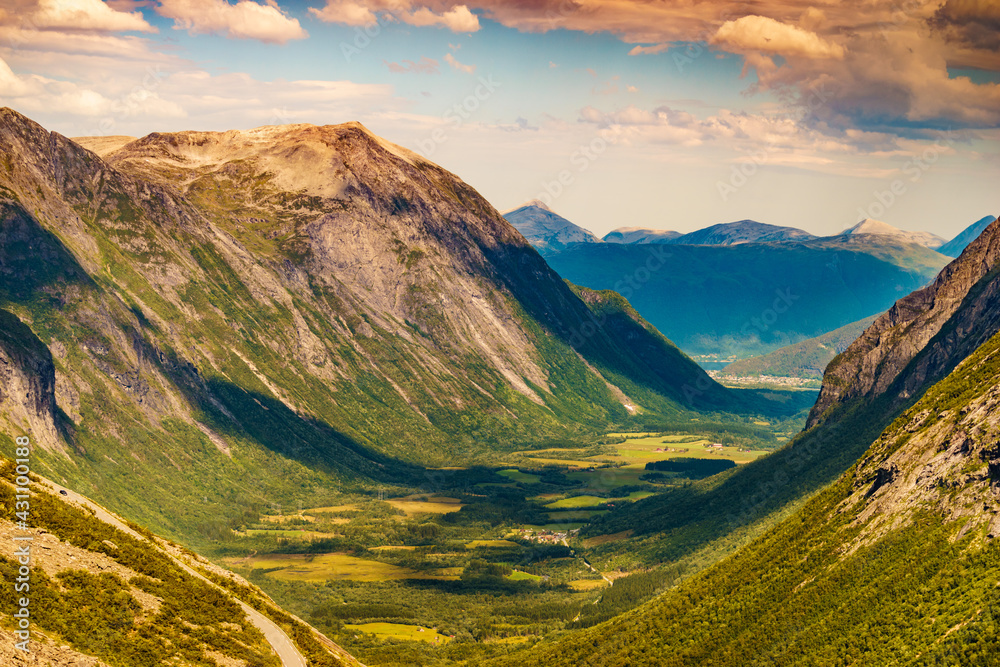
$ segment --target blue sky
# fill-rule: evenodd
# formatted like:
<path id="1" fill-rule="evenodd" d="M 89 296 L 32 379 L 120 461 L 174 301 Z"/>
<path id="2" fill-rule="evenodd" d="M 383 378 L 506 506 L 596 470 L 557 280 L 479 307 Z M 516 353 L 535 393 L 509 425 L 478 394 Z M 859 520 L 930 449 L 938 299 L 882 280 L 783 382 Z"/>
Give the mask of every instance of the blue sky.
<path id="1" fill-rule="evenodd" d="M 373 131 L 448 168 L 474 186 L 502 211 L 535 197 L 599 236 L 623 225 L 685 230 L 746 218 L 833 235 L 866 216 L 949 238 L 971 222 L 1000 209 L 994 193 L 1000 172 L 999 10 L 991 4 L 962 0 L 873 1 L 863 10 L 795 0 L 749 5 L 722 0 L 699 3 L 578 0 L 460 3 L 443 0 L 309 0 L 286 2 L 206 0 L 3 0 L 0 4 L 0 102 L 67 136 L 113 134 L 139 136 L 154 131 L 242 129 L 266 124 L 362 122 Z"/>

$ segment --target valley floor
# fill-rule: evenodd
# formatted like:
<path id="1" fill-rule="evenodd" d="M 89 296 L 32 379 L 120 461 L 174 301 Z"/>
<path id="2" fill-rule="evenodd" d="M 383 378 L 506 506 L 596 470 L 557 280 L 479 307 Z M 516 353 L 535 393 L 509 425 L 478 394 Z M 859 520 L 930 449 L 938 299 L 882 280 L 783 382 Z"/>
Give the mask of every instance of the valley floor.
<path id="1" fill-rule="evenodd" d="M 598 442 L 513 452 L 496 468 L 453 468 L 430 471 L 425 488 L 371 488 L 340 494 L 319 506 L 269 507 L 211 547 L 211 558 L 262 588 L 282 606 L 310 622 L 369 666 L 475 664 L 600 622 L 640 604 L 694 571 L 643 561 L 641 554 L 628 555 L 631 531 L 583 537 L 581 529 L 644 498 L 692 483 L 693 479 L 764 456 L 776 444 L 718 443 L 718 433 L 609 433 Z M 680 472 L 659 472 L 645 467 L 661 461 L 681 462 Z"/>

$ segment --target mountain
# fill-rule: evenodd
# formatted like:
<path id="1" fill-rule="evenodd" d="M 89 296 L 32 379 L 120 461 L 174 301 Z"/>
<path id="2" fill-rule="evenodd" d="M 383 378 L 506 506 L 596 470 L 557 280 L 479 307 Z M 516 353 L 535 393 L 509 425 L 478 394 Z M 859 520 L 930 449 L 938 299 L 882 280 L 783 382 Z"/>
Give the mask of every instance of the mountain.
<path id="1" fill-rule="evenodd" d="M 744 376 L 767 375 L 783 377 L 812 378 L 821 379 L 826 368 L 836 355 L 841 353 L 863 333 L 875 320 L 877 316 L 871 316 L 822 335 L 783 347 L 766 355 L 739 360 L 729 364 L 719 372 L 722 376 Z"/>
<path id="2" fill-rule="evenodd" d="M 750 220 L 741 220 L 736 222 L 717 224 L 686 234 L 670 231 L 657 230 L 635 227 L 623 227 L 615 230 L 604 237 L 604 241 L 610 243 L 633 244 L 662 243 L 685 245 L 733 245 L 747 243 L 797 241 L 806 241 L 816 237 L 800 229 L 771 225 Z"/>
<path id="3" fill-rule="evenodd" d="M 990 215 L 982 218 L 965 229 L 957 235 L 951 240 L 939 247 L 937 251 L 948 256 L 955 257 L 959 256 L 966 246 L 979 236 L 986 227 L 997 219 L 995 216 Z"/>
<path id="4" fill-rule="evenodd" d="M 671 244 L 686 245 L 734 245 L 746 243 L 785 242 L 786 241 L 806 241 L 816 237 L 800 229 L 772 225 L 749 220 L 742 220 L 737 222 L 717 224 L 680 236 L 671 240 Z"/>
<path id="5" fill-rule="evenodd" d="M 611 289 L 622 293 L 644 318 L 688 353 L 748 356 L 767 353 L 781 347 L 823 334 L 888 308 L 899 298 L 928 283 L 947 262 L 946 257 L 917 244 L 903 242 L 890 237 L 866 235 L 780 243 L 743 243 L 734 245 L 578 244 L 547 256 L 547 262 L 567 280 L 597 290 Z"/>
<path id="6" fill-rule="evenodd" d="M 880 236 L 887 236 L 922 245 L 932 249 L 937 249 L 945 244 L 945 239 L 928 232 L 912 232 L 903 230 L 883 222 L 869 218 L 865 218 L 854 226 L 842 232 L 841 236 L 875 235 Z"/>
<path id="7" fill-rule="evenodd" d="M 855 391 L 838 393 L 837 405 L 821 410 L 811 433 L 839 428 L 840 437 L 851 434 L 848 423 L 889 408 L 896 416 L 834 483 L 733 556 L 632 612 L 553 644 L 514 656 L 518 665 L 576 665 L 586 658 L 598 664 L 661 665 L 712 664 L 991 664 L 999 646 L 996 630 L 998 602 L 1000 507 L 996 494 L 1000 457 L 996 442 L 1000 394 L 1000 329 L 993 312 L 1000 279 L 997 266 L 1000 226 L 994 221 L 932 285 L 903 300 L 881 318 L 826 371 L 825 388 L 847 381 Z M 871 383 L 871 367 L 881 368 L 881 382 Z M 802 449 L 806 436 L 787 445 L 786 450 Z M 816 462 L 816 451 L 804 463 Z"/>
<path id="8" fill-rule="evenodd" d="M 504 217 L 543 255 L 562 249 L 573 243 L 601 243 L 602 241 L 590 232 L 574 224 L 555 213 L 545 204 L 538 200 L 533 200 L 523 205 L 504 213 Z"/>
<path id="9" fill-rule="evenodd" d="M 3 664 L 98 665 L 137 667 L 155 664 L 250 664 L 272 667 L 297 664 L 360 665 L 348 653 L 302 621 L 282 611 L 257 588 L 241 578 L 113 514 L 92 501 L 36 475 L 31 476 L 29 497 L 26 521 L 15 512 L 15 502 L 24 489 L 10 483 L 17 478 L 13 461 L 2 461 L 0 533 L 3 537 L 0 565 L 8 584 L 0 594 L 6 612 L 13 615 L 23 604 L 30 615 L 28 654 L 14 647 L 21 640 L 9 626 L 0 630 Z M 28 577 L 19 578 L 19 566 L 25 564 L 22 548 L 27 545 L 31 569 Z M 34 454 L 30 446 L 17 455 L 30 461 Z M 15 591 L 15 580 L 28 585 Z"/>
<path id="10" fill-rule="evenodd" d="M 603 241 L 607 243 L 619 243 L 623 244 L 644 243 L 668 243 L 681 235 L 680 232 L 637 227 L 621 227 L 614 230 L 603 237 Z"/>
<path id="11" fill-rule="evenodd" d="M 96 154 L 8 109 L 0 113 L 0 303 L 6 383 L 0 403 L 0 428 L 7 433 L 31 432 L 39 440 L 38 471 L 168 536 L 198 541 L 226 532 L 255 503 L 328 501 L 331 490 L 349 483 L 424 484 L 425 466 L 488 461 L 493 453 L 581 432 L 596 433 L 630 421 L 635 413 L 681 420 L 696 410 L 789 413 L 798 408 L 721 387 L 628 307 L 609 298 L 590 308 L 482 197 L 457 177 L 352 123 L 322 127 L 298 125 L 219 133 L 155 133 Z"/>

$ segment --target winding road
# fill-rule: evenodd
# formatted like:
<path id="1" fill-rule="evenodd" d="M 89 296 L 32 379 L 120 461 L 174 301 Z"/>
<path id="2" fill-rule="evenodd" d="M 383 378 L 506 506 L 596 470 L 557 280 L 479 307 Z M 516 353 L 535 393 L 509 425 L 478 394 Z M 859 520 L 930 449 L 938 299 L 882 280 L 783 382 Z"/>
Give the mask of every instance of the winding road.
<path id="1" fill-rule="evenodd" d="M 162 548 L 162 552 L 166 554 L 182 569 L 189 574 L 224 592 L 238 602 L 246 614 L 250 622 L 261 631 L 265 638 L 282 662 L 282 667 L 307 667 L 307 660 L 286 633 L 275 623 L 252 607 L 232 596 L 231 592 L 220 586 L 195 570 L 177 556 Z M 68 489 L 54 484 L 49 480 L 45 480 L 50 491 L 73 504 L 91 509 L 97 518 L 111 525 L 134 538 L 148 542 L 147 538 L 133 530 L 119 517 L 88 498 Z M 66 493 L 64 495 L 60 493 L 63 489 Z"/>

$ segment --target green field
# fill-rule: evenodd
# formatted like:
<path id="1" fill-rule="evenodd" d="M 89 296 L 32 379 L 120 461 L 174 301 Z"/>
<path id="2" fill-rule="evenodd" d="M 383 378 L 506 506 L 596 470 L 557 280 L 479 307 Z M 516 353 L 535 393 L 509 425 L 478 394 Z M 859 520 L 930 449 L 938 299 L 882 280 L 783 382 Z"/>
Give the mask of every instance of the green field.
<path id="1" fill-rule="evenodd" d="M 516 469 L 505 470 L 499 471 L 498 474 L 519 483 L 529 484 L 538 483 L 541 476 L 523 472 Z"/>
<path id="2" fill-rule="evenodd" d="M 468 549 L 485 548 L 509 548 L 518 546 L 516 543 L 501 539 L 499 540 L 474 540 L 468 543 L 464 546 Z"/>
<path id="3" fill-rule="evenodd" d="M 630 484 L 640 484 L 646 463 L 673 458 L 730 459 L 739 465 L 749 462 L 768 452 L 761 450 L 749 450 L 733 446 L 710 448 L 713 440 L 693 435 L 635 434 L 608 434 L 609 438 L 620 437 L 625 438 L 624 442 L 608 444 L 606 448 L 613 448 L 614 452 L 587 456 L 588 450 L 584 448 L 572 448 L 520 451 L 515 454 L 524 456 L 535 465 L 551 465 L 580 468 L 567 474 L 572 479 L 581 479 L 589 486 L 600 488 Z M 516 479 L 510 473 L 526 474 L 519 471 L 501 471 L 509 479 Z M 621 467 L 607 467 L 610 463 Z"/>
<path id="4" fill-rule="evenodd" d="M 520 580 L 533 581 L 541 581 L 543 577 L 536 575 L 520 571 L 515 571 L 508 576 L 508 579 L 516 581 Z"/>
<path id="5" fill-rule="evenodd" d="M 607 503 L 611 503 L 627 501 L 633 501 L 653 495 L 651 491 L 634 491 L 626 497 L 618 498 L 608 498 L 590 495 L 584 495 L 568 497 L 545 505 L 546 508 L 555 509 L 595 507 Z"/>
<path id="6" fill-rule="evenodd" d="M 648 462 L 673 458 L 729 459 L 738 464 L 748 463 L 767 452 L 760 450 L 745 451 L 737 447 L 725 446 L 720 449 L 705 447 L 712 442 L 703 438 L 694 439 L 690 436 L 669 436 L 657 435 L 648 437 L 629 439 L 623 443 L 611 445 L 618 451 L 615 455 L 593 457 L 594 461 L 618 462 L 630 467 L 643 467 Z"/>
<path id="7" fill-rule="evenodd" d="M 358 625 L 348 624 L 344 625 L 345 630 L 356 631 L 371 634 L 380 639 L 387 640 L 421 641 L 431 643 L 444 643 L 451 640 L 448 636 L 439 634 L 436 630 L 427 628 L 421 626 L 382 622 L 376 622 Z"/>
<path id="8" fill-rule="evenodd" d="M 392 506 L 404 512 L 407 518 L 422 514 L 444 514 L 458 511 L 464 506 L 458 499 L 449 497 L 437 496 L 413 495 L 386 501 Z"/>
<path id="9" fill-rule="evenodd" d="M 549 519 L 553 521 L 581 521 L 579 520 L 589 521 L 595 517 L 607 514 L 609 510 L 582 510 L 580 511 L 561 511 L 548 513 Z"/>
<path id="10" fill-rule="evenodd" d="M 289 538 L 295 538 L 309 540 L 324 539 L 336 537 L 341 537 L 337 534 L 308 530 L 282 529 L 248 529 L 244 532 L 250 536 L 273 536 Z"/>
<path id="11" fill-rule="evenodd" d="M 279 580 L 317 582 L 337 580 L 365 581 L 369 582 L 411 579 L 451 579 L 455 576 L 420 572 L 387 563 L 359 558 L 345 554 L 331 553 L 313 556 L 302 554 L 275 554 L 245 558 L 232 558 L 223 560 L 227 565 L 244 568 L 270 570 L 266 576 Z"/>

